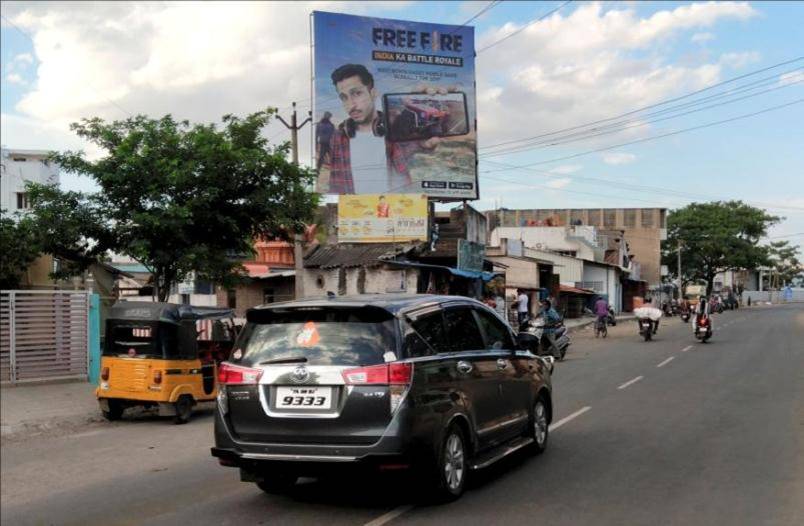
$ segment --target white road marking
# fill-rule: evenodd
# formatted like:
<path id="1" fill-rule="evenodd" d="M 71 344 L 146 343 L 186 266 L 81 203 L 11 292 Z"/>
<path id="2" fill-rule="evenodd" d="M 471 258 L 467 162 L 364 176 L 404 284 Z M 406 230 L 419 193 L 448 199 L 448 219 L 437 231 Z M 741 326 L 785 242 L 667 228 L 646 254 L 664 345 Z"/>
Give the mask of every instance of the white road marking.
<path id="1" fill-rule="evenodd" d="M 618 389 L 620 390 L 624 389 L 633 384 L 643 379 L 643 376 L 639 376 L 619 386 Z"/>
<path id="2" fill-rule="evenodd" d="M 681 350 L 682 352 L 686 352 L 690 350 L 695 346 L 692 345 L 690 345 Z"/>
<path id="3" fill-rule="evenodd" d="M 395 519 L 406 512 L 413 508 L 413 505 L 403 505 L 392 510 L 369 522 L 363 526 L 381 526 Z"/>
<path id="4" fill-rule="evenodd" d="M 554 431 L 561 426 L 590 410 L 592 408 L 589 406 L 585 406 L 579 410 L 556 422 L 552 424 L 549 428 L 550 431 Z"/>
<path id="5" fill-rule="evenodd" d="M 672 356 L 660 363 L 655 367 L 659 368 L 662 367 L 674 359 L 676 358 L 673 356 Z"/>

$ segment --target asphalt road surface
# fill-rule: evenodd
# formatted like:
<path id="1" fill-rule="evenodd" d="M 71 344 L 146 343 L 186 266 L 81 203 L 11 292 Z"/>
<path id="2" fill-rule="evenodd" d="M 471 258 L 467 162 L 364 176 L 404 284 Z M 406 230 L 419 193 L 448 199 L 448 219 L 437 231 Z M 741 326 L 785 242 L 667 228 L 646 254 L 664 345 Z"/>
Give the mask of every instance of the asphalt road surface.
<path id="1" fill-rule="evenodd" d="M 175 426 L 154 416 L 92 427 L 78 434 L 39 438 L 2 444 L 2 524 L 323 524 L 492 524 L 609 525 L 639 524 L 728 525 L 804 525 L 804 304 L 738 310 L 715 316 L 715 336 L 708 344 L 699 344 L 679 318 L 664 319 L 654 342 L 641 342 L 634 322 L 619 324 L 604 341 L 592 338 L 588 330 L 576 337 L 565 362 L 558 364 L 554 376 L 555 415 L 547 453 L 537 458 L 517 454 L 476 475 L 461 500 L 442 506 L 416 506 L 405 481 L 388 477 L 303 480 L 289 496 L 267 496 L 253 485 L 239 482 L 236 470 L 219 467 L 208 451 L 212 441 L 210 412 L 198 414 L 187 426 Z"/>

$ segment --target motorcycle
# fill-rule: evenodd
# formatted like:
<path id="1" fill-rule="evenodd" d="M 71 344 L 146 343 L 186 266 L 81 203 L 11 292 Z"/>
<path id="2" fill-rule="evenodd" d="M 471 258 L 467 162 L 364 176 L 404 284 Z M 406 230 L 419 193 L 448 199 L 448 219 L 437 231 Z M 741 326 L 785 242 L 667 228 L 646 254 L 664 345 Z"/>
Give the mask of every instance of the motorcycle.
<path id="1" fill-rule="evenodd" d="M 654 332 L 654 321 L 649 318 L 637 318 L 639 329 L 639 333 L 644 339 L 644 341 L 650 341 Z"/>
<path id="2" fill-rule="evenodd" d="M 680 316 L 682 321 L 685 323 L 689 322 L 690 317 L 690 313 L 689 310 L 682 310 Z"/>
<path id="3" fill-rule="evenodd" d="M 608 325 L 615 326 L 616 326 L 617 322 L 615 314 L 613 307 L 609 306 L 608 309 L 608 315 L 606 320 Z"/>
<path id="4" fill-rule="evenodd" d="M 711 321 L 708 315 L 704 314 L 699 316 L 696 320 L 694 330 L 694 334 L 697 339 L 704 343 L 712 336 L 712 330 Z"/>
<path id="5" fill-rule="evenodd" d="M 526 320 L 519 328 L 518 339 L 520 346 L 538 356 L 552 356 L 559 361 L 563 361 L 570 343 L 570 339 L 566 328 L 561 321 L 551 325 L 546 325 L 544 319 L 540 318 Z M 556 328 L 555 332 L 551 335 L 545 334 L 545 329 Z"/>

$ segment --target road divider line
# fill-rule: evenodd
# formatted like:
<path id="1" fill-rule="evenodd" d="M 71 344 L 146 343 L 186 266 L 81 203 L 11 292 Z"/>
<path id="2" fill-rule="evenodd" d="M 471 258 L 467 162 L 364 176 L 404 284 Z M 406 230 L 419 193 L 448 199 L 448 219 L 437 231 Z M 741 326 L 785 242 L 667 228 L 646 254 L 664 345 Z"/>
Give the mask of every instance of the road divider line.
<path id="1" fill-rule="evenodd" d="M 690 350 L 695 346 L 692 345 L 690 345 L 681 350 L 682 352 L 686 352 Z"/>
<path id="2" fill-rule="evenodd" d="M 591 409 L 591 406 L 586 406 L 549 426 L 549 430 L 553 431 L 572 420 L 583 414 Z"/>
<path id="3" fill-rule="evenodd" d="M 645 377 L 641 376 L 639 376 L 619 386 L 617 389 L 620 390 L 624 389 L 633 384 L 643 379 Z"/>
<path id="4" fill-rule="evenodd" d="M 404 505 L 396 508 L 365 524 L 364 526 L 381 526 L 395 519 L 413 508 L 413 505 Z"/>
<path id="5" fill-rule="evenodd" d="M 657 365 L 656 367 L 659 368 L 663 367 L 665 365 L 671 361 L 675 359 L 675 357 L 673 356 L 671 356 Z"/>

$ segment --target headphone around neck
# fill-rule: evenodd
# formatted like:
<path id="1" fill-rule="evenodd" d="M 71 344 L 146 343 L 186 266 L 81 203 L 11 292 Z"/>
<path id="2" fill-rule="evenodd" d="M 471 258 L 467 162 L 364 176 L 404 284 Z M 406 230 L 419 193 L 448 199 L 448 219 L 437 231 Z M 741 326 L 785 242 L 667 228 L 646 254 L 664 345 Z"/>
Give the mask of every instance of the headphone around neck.
<path id="1" fill-rule="evenodd" d="M 384 137 L 386 133 L 386 128 L 384 120 L 384 116 L 382 112 L 378 110 L 377 117 L 372 124 L 372 131 L 374 136 L 379 137 Z M 355 137 L 357 130 L 357 123 L 352 118 L 348 118 L 344 123 L 344 128 L 347 135 L 350 139 Z"/>

